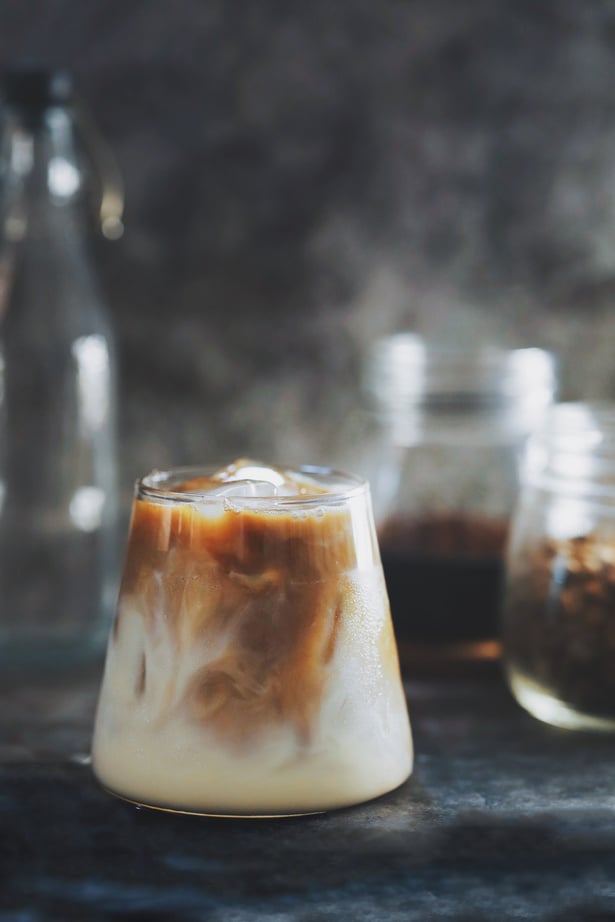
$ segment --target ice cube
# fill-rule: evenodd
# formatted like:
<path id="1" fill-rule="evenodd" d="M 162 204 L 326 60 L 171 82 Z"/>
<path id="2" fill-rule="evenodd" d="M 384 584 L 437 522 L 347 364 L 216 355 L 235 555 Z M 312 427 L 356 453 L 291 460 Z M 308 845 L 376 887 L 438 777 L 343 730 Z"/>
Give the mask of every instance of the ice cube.
<path id="1" fill-rule="evenodd" d="M 216 502 L 208 501 L 210 502 L 201 502 L 196 504 L 196 508 L 202 516 L 208 519 L 216 519 L 222 517 L 226 511 L 224 501 Z"/>
<path id="2" fill-rule="evenodd" d="M 269 481 L 243 478 L 228 481 L 219 487 L 214 488 L 208 492 L 208 496 L 221 497 L 251 498 L 270 497 L 278 495 L 278 487 Z"/>
<path id="3" fill-rule="evenodd" d="M 298 488 L 286 482 L 283 485 L 275 487 L 275 496 L 285 496 L 289 497 L 298 495 Z"/>
<path id="4" fill-rule="evenodd" d="M 278 470 L 274 468 L 249 462 L 235 464 L 230 468 L 225 478 L 225 482 L 246 481 L 261 483 L 265 482 L 276 487 L 281 486 L 285 483 L 285 476 Z M 265 495 L 263 494 L 254 494 L 257 495 Z"/>

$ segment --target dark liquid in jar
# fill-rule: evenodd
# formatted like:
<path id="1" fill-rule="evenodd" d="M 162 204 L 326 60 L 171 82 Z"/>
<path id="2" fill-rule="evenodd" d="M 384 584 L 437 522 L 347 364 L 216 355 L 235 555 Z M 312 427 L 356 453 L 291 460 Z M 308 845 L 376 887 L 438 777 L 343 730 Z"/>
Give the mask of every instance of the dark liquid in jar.
<path id="1" fill-rule="evenodd" d="M 507 522 L 470 516 L 442 514 L 420 518 L 393 517 L 387 520 L 379 530 L 381 554 L 397 640 L 400 645 L 416 643 L 450 644 L 479 642 L 495 638 L 498 630 L 497 621 L 504 574 L 504 553 L 508 531 Z"/>

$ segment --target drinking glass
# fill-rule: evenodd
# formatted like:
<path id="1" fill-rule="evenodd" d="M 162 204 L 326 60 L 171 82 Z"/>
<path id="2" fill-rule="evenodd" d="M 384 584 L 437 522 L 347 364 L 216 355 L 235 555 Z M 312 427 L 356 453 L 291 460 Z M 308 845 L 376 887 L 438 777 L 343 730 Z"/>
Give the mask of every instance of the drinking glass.
<path id="1" fill-rule="evenodd" d="M 292 471 L 250 467 L 245 462 L 230 476 L 195 468 L 151 473 L 137 483 L 117 613 L 109 642 L 94 731 L 92 767 L 101 784 L 112 793 L 140 805 L 177 812 L 234 816 L 275 816 L 318 812 L 362 802 L 394 789 L 409 776 L 412 766 L 411 733 L 374 525 L 368 483 L 353 475 L 311 466 Z"/>

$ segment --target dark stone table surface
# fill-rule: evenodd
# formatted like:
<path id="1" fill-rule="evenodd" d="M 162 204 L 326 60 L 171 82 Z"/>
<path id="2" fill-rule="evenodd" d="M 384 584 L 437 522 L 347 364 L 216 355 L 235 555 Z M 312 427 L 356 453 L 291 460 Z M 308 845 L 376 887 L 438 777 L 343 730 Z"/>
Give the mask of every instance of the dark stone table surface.
<path id="1" fill-rule="evenodd" d="M 570 920 L 615 920 L 615 738 L 559 731 L 534 721 L 514 704 L 495 665 L 416 673 L 405 683 L 417 752 L 413 778 L 395 793 L 356 808 L 305 818 L 242 821 L 205 819 L 140 810 L 106 795 L 93 779 L 88 762 L 89 737 L 100 672 L 98 665 L 85 675 L 65 675 L 34 683 L 27 675 L 0 682 L 0 922 L 98 922 L 106 920 L 215 922 L 349 920 Z"/>

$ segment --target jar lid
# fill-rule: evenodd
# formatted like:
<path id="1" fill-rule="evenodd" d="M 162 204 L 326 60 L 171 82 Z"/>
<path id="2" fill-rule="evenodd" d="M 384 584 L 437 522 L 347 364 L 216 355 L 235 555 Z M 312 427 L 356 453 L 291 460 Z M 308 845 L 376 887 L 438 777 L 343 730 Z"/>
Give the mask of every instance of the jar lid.
<path id="1" fill-rule="evenodd" d="M 400 409 L 417 405 L 474 408 L 503 406 L 530 398 L 535 405 L 547 406 L 552 400 L 556 384 L 556 366 L 554 356 L 545 350 L 535 348 L 505 349 L 489 346 L 468 349 L 441 347 L 411 333 L 399 333 L 376 341 L 369 351 L 365 365 L 364 387 L 367 394 L 383 406 Z"/>
<path id="2" fill-rule="evenodd" d="M 524 480 L 531 484 L 564 493 L 582 496 L 591 496 L 615 499 L 615 403 L 603 402 L 581 402 L 556 404 L 546 415 L 544 424 L 533 434 L 527 445 L 524 469 Z"/>

